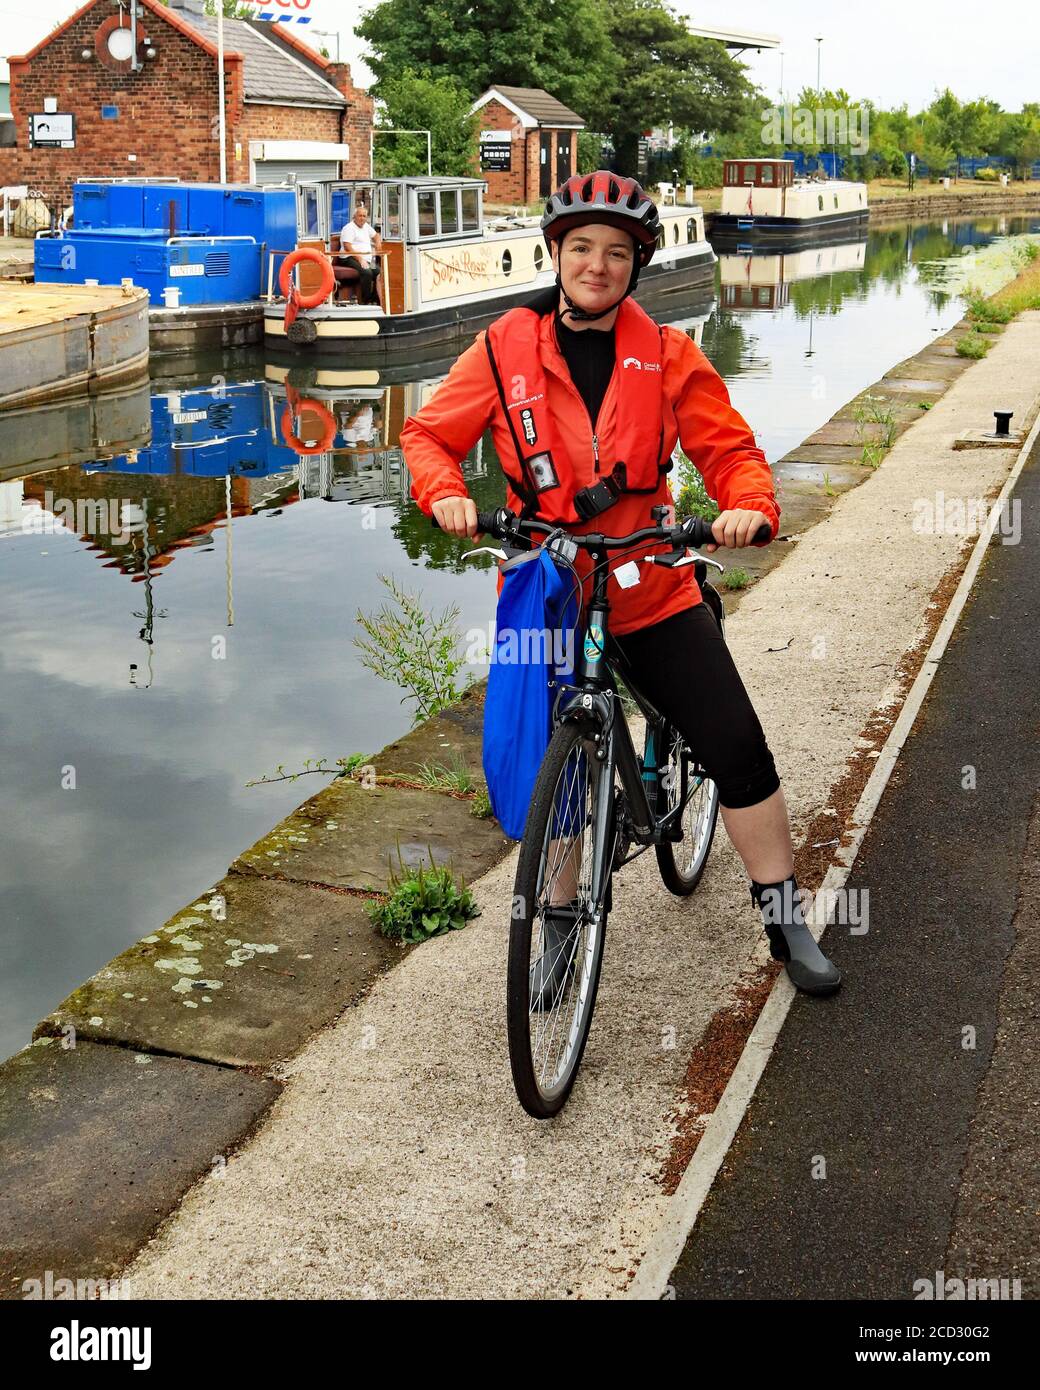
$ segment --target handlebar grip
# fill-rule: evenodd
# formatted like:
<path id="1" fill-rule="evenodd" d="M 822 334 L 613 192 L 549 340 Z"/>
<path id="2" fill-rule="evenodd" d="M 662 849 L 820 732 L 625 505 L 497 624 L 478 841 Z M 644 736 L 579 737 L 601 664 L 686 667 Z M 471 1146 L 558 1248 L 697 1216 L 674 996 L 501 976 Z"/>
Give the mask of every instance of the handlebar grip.
<path id="1" fill-rule="evenodd" d="M 496 523 L 496 512 L 477 512 L 477 534 L 494 534 Z M 431 524 L 435 529 L 442 529 L 439 522 L 435 516 L 431 514 L 430 518 Z"/>
<path id="2" fill-rule="evenodd" d="M 689 544 L 694 548 L 700 548 L 706 544 L 715 542 L 712 530 L 712 524 L 703 518 L 695 517 L 690 532 Z M 768 542 L 772 536 L 772 529 L 767 523 L 763 523 L 751 539 L 751 543 Z"/>

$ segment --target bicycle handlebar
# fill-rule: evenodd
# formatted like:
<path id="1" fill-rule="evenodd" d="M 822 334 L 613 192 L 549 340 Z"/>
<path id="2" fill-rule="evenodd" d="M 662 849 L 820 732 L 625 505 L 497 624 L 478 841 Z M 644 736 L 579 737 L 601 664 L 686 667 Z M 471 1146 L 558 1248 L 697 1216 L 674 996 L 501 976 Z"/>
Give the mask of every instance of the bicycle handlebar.
<path id="1" fill-rule="evenodd" d="M 623 537 L 606 536 L 601 533 L 590 533 L 579 535 L 566 534 L 580 547 L 587 550 L 605 550 L 626 548 L 643 542 L 668 541 L 677 549 L 684 547 L 697 549 L 715 541 L 711 523 L 699 517 L 692 517 L 674 527 L 660 525 L 644 528 Z M 499 508 L 492 512 L 477 512 L 477 532 L 505 540 L 529 537 L 535 532 L 548 533 L 557 528 L 546 522 L 522 519 L 507 508 Z M 769 541 L 772 536 L 772 528 L 764 522 L 752 538 L 752 542 Z M 441 529 L 436 517 L 431 516 L 431 523 L 436 529 Z"/>

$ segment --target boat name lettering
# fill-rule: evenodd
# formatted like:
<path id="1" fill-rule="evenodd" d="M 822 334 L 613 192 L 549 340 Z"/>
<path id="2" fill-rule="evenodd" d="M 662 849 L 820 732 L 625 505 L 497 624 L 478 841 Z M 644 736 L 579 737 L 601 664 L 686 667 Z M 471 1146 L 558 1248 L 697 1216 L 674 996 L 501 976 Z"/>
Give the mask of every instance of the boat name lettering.
<path id="1" fill-rule="evenodd" d="M 486 257 L 477 257 L 468 249 L 455 253 L 444 259 L 428 254 L 428 258 L 432 264 L 433 274 L 432 284 L 435 289 L 443 283 L 457 283 L 464 278 L 476 280 L 486 279 L 488 275 L 488 262 Z"/>

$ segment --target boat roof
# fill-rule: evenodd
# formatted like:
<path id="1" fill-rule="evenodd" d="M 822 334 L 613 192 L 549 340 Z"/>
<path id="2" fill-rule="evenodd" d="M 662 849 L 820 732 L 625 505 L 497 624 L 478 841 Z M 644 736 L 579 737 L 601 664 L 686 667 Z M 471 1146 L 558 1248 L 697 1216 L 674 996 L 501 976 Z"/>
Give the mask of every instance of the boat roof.
<path id="1" fill-rule="evenodd" d="M 429 187 L 469 185 L 484 187 L 487 180 L 465 176 L 428 176 L 384 177 L 376 176 L 372 177 L 342 178 L 323 180 L 304 179 L 299 181 L 307 183 L 361 184 L 365 185 L 380 184 L 406 185 L 410 187 Z"/>

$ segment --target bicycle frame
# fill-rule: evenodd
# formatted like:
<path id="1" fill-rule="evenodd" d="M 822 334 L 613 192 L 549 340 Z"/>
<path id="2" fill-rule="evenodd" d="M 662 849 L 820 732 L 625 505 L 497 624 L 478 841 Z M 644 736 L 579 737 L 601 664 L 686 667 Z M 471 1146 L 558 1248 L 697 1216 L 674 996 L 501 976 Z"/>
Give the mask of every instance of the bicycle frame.
<path id="1" fill-rule="evenodd" d="M 605 844 L 616 771 L 627 798 L 632 836 L 643 848 L 675 838 L 671 831 L 680 818 L 696 787 L 687 788 L 686 795 L 659 820 L 647 792 L 647 782 L 657 779 L 657 767 L 641 767 L 623 711 L 620 721 L 615 718 L 620 700 L 614 681 L 611 662 L 606 652 L 610 605 L 606 595 L 608 549 L 590 548 L 595 563 L 593 595 L 587 610 L 586 636 L 575 664 L 574 684 L 561 687 L 553 710 L 553 725 L 570 719 L 595 726 L 596 756 L 601 766 L 595 815 L 596 837 L 593 844 L 593 899 L 599 903 L 605 890 L 604 880 L 613 869 L 615 845 L 609 847 Z M 635 689 L 631 692 L 654 735 L 668 722 L 663 715 Z"/>

